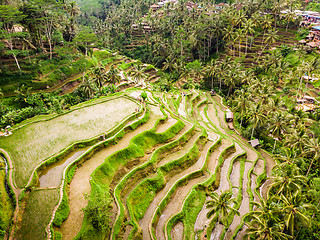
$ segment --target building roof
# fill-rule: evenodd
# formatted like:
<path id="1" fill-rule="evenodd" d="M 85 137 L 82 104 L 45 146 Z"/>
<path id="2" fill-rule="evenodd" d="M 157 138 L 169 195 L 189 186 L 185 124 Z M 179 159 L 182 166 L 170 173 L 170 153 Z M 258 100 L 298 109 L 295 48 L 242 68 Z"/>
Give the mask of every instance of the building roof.
<path id="1" fill-rule="evenodd" d="M 226 114 L 226 118 L 229 119 L 233 119 L 233 113 L 231 111 L 227 111 Z"/>
<path id="2" fill-rule="evenodd" d="M 310 96 L 305 95 L 304 98 L 304 99 L 309 100 L 315 100 L 315 98 Z"/>
<path id="3" fill-rule="evenodd" d="M 253 147 L 259 146 L 260 144 L 258 139 L 254 139 L 250 141 L 249 140 L 249 144 Z"/>
<path id="4" fill-rule="evenodd" d="M 305 45 L 307 45 L 311 47 L 316 47 L 319 45 L 315 42 L 310 42 Z"/>
<path id="5" fill-rule="evenodd" d="M 314 26 L 311 28 L 318 30 L 320 30 L 320 26 Z"/>

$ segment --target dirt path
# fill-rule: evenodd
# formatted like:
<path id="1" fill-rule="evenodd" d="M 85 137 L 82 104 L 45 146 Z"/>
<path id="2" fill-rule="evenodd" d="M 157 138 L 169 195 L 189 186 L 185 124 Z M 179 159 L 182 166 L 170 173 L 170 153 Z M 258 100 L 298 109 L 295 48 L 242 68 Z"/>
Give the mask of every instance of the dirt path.
<path id="1" fill-rule="evenodd" d="M 131 139 L 138 134 L 142 132 L 152 128 L 159 117 L 163 117 L 156 108 L 151 107 L 151 111 L 150 118 L 148 122 L 137 128 L 133 131 L 127 134 L 115 145 L 108 148 L 104 149 L 97 153 L 91 158 L 84 163 L 76 172 L 71 182 L 70 187 L 69 201 L 70 211 L 69 217 L 67 219 L 62 225 L 59 230 L 62 234 L 64 239 L 73 239 L 81 228 L 81 224 L 83 219 L 84 213 L 80 210 L 87 206 L 87 201 L 84 197 L 84 194 L 90 193 L 91 189 L 90 182 L 90 177 L 94 170 L 102 164 L 106 158 L 115 152 L 124 148 L 128 146 Z"/>
<path id="2" fill-rule="evenodd" d="M 180 233 L 183 233 L 183 229 L 184 227 L 182 222 L 178 222 L 173 228 L 171 231 L 171 235 L 173 240 L 183 240 L 183 234 Z"/>

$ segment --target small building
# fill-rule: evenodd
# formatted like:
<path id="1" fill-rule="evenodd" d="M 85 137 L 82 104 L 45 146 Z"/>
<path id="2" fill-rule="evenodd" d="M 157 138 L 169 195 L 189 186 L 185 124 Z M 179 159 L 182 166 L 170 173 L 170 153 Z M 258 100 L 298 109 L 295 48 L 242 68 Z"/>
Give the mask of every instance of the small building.
<path id="1" fill-rule="evenodd" d="M 229 110 L 227 110 L 226 115 L 226 122 L 233 122 L 233 113 Z"/>
<path id="2" fill-rule="evenodd" d="M 162 8 L 163 7 L 156 4 L 153 5 L 150 6 L 150 7 L 153 11 L 153 12 L 157 11 L 157 10 Z"/>
<path id="3" fill-rule="evenodd" d="M 318 80 L 318 78 L 312 77 L 306 76 L 308 75 L 303 75 L 302 78 L 303 80 L 307 80 L 311 82 Z"/>
<path id="4" fill-rule="evenodd" d="M 260 146 L 259 140 L 258 139 L 254 139 L 247 142 L 254 148 L 258 147 L 259 146 Z"/>
<path id="5" fill-rule="evenodd" d="M 308 103 L 313 103 L 311 104 L 315 103 L 316 99 L 313 97 L 305 95 L 304 98 Z"/>

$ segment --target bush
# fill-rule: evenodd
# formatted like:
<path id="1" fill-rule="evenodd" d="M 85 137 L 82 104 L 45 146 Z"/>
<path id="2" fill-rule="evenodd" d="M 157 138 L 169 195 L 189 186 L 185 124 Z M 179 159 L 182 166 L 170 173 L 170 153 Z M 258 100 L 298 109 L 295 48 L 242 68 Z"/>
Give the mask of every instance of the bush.
<path id="1" fill-rule="evenodd" d="M 111 204 L 111 200 L 104 194 L 100 193 L 102 194 L 97 194 L 93 196 L 88 197 L 89 202 L 86 208 L 84 209 L 83 210 L 87 216 L 89 220 L 95 229 L 105 232 L 108 230 L 110 222 L 110 211 L 112 208 Z"/>

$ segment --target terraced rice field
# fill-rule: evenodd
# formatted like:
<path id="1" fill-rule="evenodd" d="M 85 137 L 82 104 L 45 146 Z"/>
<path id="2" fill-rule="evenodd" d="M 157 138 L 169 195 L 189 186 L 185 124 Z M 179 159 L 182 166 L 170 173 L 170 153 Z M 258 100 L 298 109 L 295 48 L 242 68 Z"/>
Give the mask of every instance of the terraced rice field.
<path id="1" fill-rule="evenodd" d="M 107 111 L 119 117 L 114 118 L 109 114 L 104 118 L 102 113 L 95 118 L 95 111 L 83 113 L 87 125 L 81 133 L 74 131 L 73 135 L 83 137 L 78 141 L 94 137 L 111 128 L 118 129 L 105 138 L 101 138 L 68 152 L 58 164 L 46 166 L 40 174 L 40 182 L 30 180 L 29 184 L 35 188 L 25 190 L 24 204 L 19 211 L 15 234 L 15 239 L 44 239 L 62 235 L 63 239 L 204 239 L 242 239 L 245 233 L 243 217 L 252 207 L 252 201 L 258 201 L 266 189 L 266 183 L 261 189 L 261 179 L 269 173 L 273 163 L 271 158 L 264 152 L 260 152 L 252 148 L 235 132 L 229 130 L 224 120 L 226 108 L 222 103 L 219 96 L 212 97 L 204 92 L 192 90 L 183 93 L 179 91 L 171 93 L 149 92 L 146 104 L 141 105 L 128 98 L 124 98 L 126 102 L 108 101 L 95 104 L 95 108 L 108 108 L 110 102 L 117 111 Z M 219 193 L 230 189 L 238 202 L 233 206 L 240 211 L 240 216 L 230 216 L 226 225 L 222 225 L 215 219 L 208 219 L 205 202 L 211 198 L 207 194 L 212 191 Z M 87 206 L 89 201 L 84 195 L 95 197 L 103 193 L 110 201 L 110 224 L 104 231 L 97 230 L 90 221 L 88 214 L 81 210 Z M 28 166 L 29 175 L 36 166 L 60 151 L 68 147 L 69 143 L 64 145 L 57 145 L 56 149 L 41 155 L 42 150 L 34 156 L 36 162 Z M 42 223 L 35 223 L 34 232 L 39 235 L 27 234 L 26 226 L 30 224 L 31 209 L 39 207 L 43 216 Z M 8 149 L 15 167 L 15 176 L 24 165 L 17 158 L 27 158 L 19 150 L 22 146 L 17 146 L 13 149 Z M 130 119 L 117 128 L 122 119 L 126 118 L 138 105 L 140 110 L 135 117 Z M 45 131 L 37 127 L 40 123 L 33 123 L 26 126 L 34 131 Z M 19 187 L 23 187 L 29 178 L 19 181 L 14 177 Z M 30 141 L 29 148 L 41 140 Z M 59 118 L 70 118 L 73 112 Z M 17 129 L 12 136 L 21 135 Z M 136 89 L 127 91 L 128 96 L 132 91 L 141 91 Z M 45 203 L 50 197 L 50 205 Z M 61 135 L 51 133 L 57 138 Z M 102 119 L 108 119 L 105 124 Z M 66 216 L 60 217 L 66 212 Z"/>

